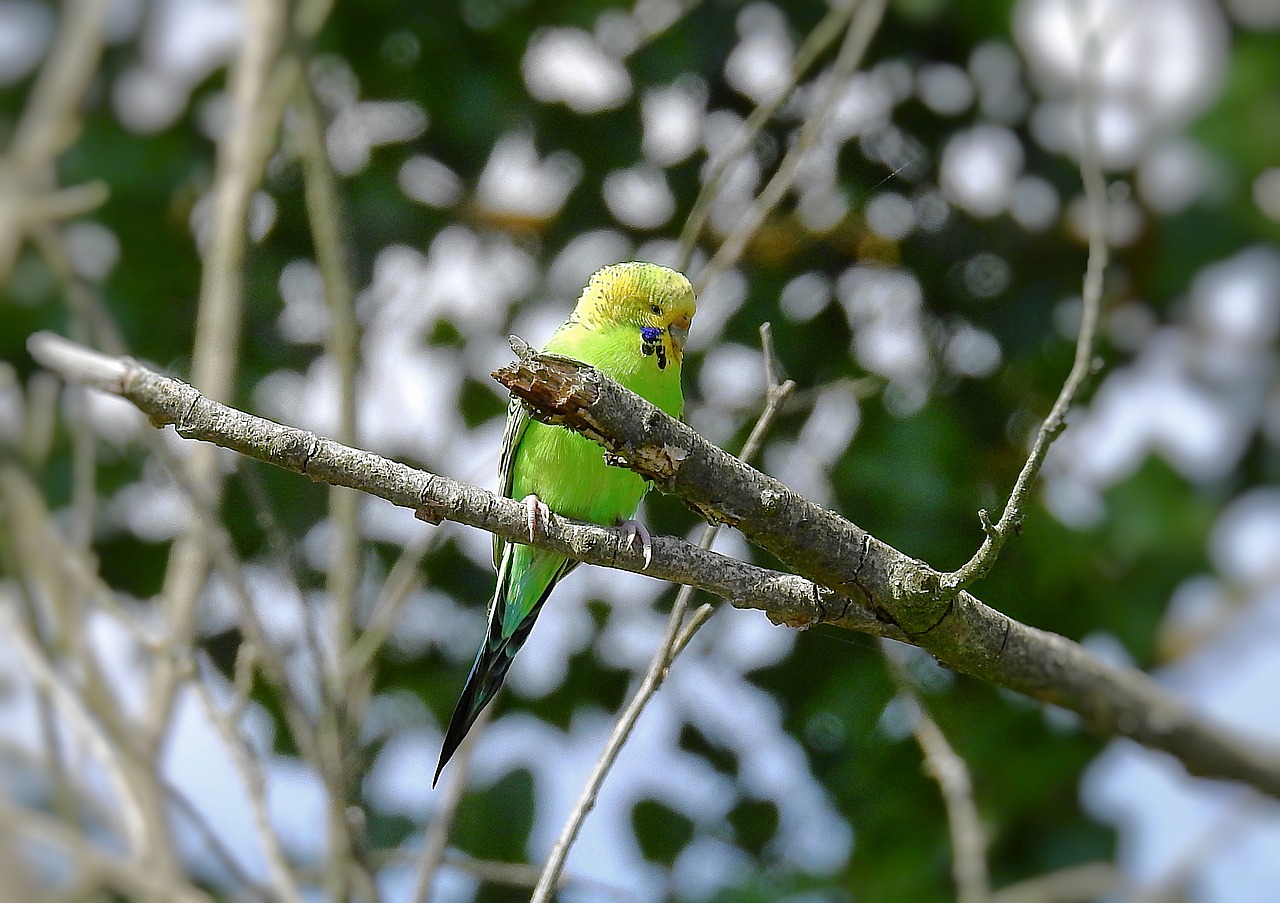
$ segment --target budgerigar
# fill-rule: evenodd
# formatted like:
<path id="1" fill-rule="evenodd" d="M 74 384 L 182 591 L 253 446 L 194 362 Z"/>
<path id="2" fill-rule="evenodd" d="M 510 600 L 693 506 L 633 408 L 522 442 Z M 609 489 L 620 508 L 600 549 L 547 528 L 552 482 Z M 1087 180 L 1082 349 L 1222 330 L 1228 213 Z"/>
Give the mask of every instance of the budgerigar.
<path id="1" fill-rule="evenodd" d="M 683 405 L 681 375 L 684 347 L 696 305 L 690 282 L 678 272 L 651 263 L 633 262 L 604 267 L 592 276 L 571 314 L 546 343 L 543 350 L 590 364 L 674 417 L 680 416 Z M 640 539 L 648 556 L 650 539 L 644 528 L 630 520 L 648 486 L 641 476 L 605 463 L 600 445 L 565 428 L 532 421 L 514 399 L 508 414 L 500 461 L 501 493 L 526 502 L 531 535 L 536 531 L 539 514 L 549 509 L 563 516 L 608 526 L 622 523 L 631 540 Z M 554 586 L 579 563 L 555 553 L 495 538 L 494 550 L 497 584 L 488 612 L 488 628 L 446 732 L 433 785 L 480 712 L 500 688 L 516 653 L 524 644 L 543 605 Z"/>

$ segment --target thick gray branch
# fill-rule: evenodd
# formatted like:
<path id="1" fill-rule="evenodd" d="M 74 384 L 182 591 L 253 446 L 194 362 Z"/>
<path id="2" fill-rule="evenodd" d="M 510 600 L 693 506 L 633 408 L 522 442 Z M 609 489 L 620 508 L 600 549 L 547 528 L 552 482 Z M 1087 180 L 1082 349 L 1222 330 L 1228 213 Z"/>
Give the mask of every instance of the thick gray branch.
<path id="1" fill-rule="evenodd" d="M 100 354 L 46 332 L 31 336 L 27 344 L 35 360 L 73 382 L 86 383 L 130 400 L 158 427 L 173 425 L 182 437 L 206 441 L 330 485 L 350 487 L 416 511 L 423 520 L 434 523 L 446 519 L 492 532 L 510 541 L 528 543 L 527 512 L 523 504 L 474 486 L 424 471 L 214 402 L 186 383 L 159 374 L 129 359 Z M 804 578 L 751 565 L 668 536 L 653 536 L 653 560 L 646 570 L 640 550 L 628 547 L 619 531 L 554 516 L 541 525 L 535 544 L 586 562 L 626 570 L 703 589 L 739 607 L 764 610 L 775 622 L 804 625 L 826 621 L 874 635 L 902 638 L 902 632 L 855 603 Z"/>
<path id="2" fill-rule="evenodd" d="M 774 621 L 800 626 L 823 622 L 920 645 L 949 667 L 1077 712 L 1095 733 L 1126 735 L 1145 745 L 1172 753 L 1194 774 L 1240 780 L 1280 798 L 1280 757 L 1207 723 L 1142 672 L 1108 665 L 1067 639 L 1012 620 L 964 592 L 949 597 L 939 590 L 935 572 L 706 442 L 693 431 L 591 369 L 563 359 L 534 356 L 500 370 L 500 380 L 531 405 L 534 415 L 571 426 L 599 441 L 617 461 L 638 470 L 709 518 L 737 526 L 753 541 L 790 563 L 802 576 L 779 573 L 698 548 L 674 537 L 654 536 L 653 561 L 646 571 L 640 552 L 626 547 L 618 532 L 552 515 L 535 544 L 583 560 L 699 587 L 740 607 L 764 610 Z M 162 376 L 130 360 L 99 354 L 44 332 L 27 343 L 34 358 L 72 381 L 91 384 L 129 399 L 159 427 L 172 424 L 183 437 L 211 442 L 322 482 L 354 488 L 416 510 L 426 521 L 449 519 L 525 543 L 527 510 L 518 502 L 211 401 L 183 382 Z"/>
<path id="3" fill-rule="evenodd" d="M 1203 720 L 1141 671 L 1110 666 L 1066 638 L 1020 623 L 987 606 L 967 592 L 944 592 L 937 572 L 876 539 L 843 517 L 810 501 L 702 439 L 693 430 L 586 365 L 558 357 L 527 355 L 493 375 L 528 404 L 533 417 L 570 427 L 600 443 L 615 463 L 640 473 L 710 521 L 731 524 L 800 573 L 875 612 L 878 619 L 898 625 L 907 638 L 950 668 L 1074 711 L 1098 734 L 1128 736 L 1147 746 L 1172 753 L 1194 774 L 1239 779 L 1280 797 L 1280 757 Z"/>

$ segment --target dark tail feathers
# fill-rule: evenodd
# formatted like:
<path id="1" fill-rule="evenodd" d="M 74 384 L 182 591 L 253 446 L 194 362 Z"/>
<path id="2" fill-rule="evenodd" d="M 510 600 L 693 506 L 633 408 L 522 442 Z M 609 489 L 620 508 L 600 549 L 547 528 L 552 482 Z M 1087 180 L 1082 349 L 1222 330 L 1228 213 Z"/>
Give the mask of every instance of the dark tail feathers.
<path id="1" fill-rule="evenodd" d="M 441 754 L 432 784 L 434 788 L 444 767 L 450 759 L 487 703 L 491 701 L 502 685 L 515 655 L 525 643 L 545 601 L 561 577 L 575 566 L 578 562 L 566 560 L 552 577 L 535 606 L 509 637 L 503 637 L 502 628 L 506 603 L 505 595 L 499 596 L 491 609 L 489 626 L 463 690 L 453 712 L 444 737 Z M 504 579 L 500 571 L 498 593 L 503 593 Z"/>
<path id="2" fill-rule="evenodd" d="M 487 703 L 493 698 L 502 685 L 513 658 L 507 651 L 508 643 L 500 643 L 495 649 L 486 641 L 480 648 L 463 690 L 453 712 L 445 734 L 440 757 L 432 784 L 434 788 L 444 767 L 450 759 Z"/>

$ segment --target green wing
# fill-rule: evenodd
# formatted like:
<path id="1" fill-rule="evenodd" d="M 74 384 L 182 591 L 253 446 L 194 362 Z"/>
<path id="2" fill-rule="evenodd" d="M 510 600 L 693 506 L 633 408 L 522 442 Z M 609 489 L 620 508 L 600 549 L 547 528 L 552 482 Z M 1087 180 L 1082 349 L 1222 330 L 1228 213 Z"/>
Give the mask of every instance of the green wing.
<path id="1" fill-rule="evenodd" d="M 507 419 L 502 441 L 499 465 L 499 494 L 511 498 L 515 455 L 529 423 L 529 418 L 522 403 L 513 396 L 509 402 Z M 495 569 L 500 569 L 502 557 L 506 542 L 494 533 L 493 540 L 493 561 Z"/>
<path id="2" fill-rule="evenodd" d="M 507 420 L 503 438 L 499 464 L 499 494 L 512 499 L 515 464 L 521 443 L 525 436 L 531 421 L 526 409 L 519 399 L 513 397 L 509 403 Z M 507 544 L 505 540 L 495 534 L 493 538 L 493 560 L 495 569 L 501 572 L 503 555 Z M 572 559 L 567 559 L 552 581 L 552 585 L 579 566 L 582 562 Z M 551 429 L 568 431 L 563 427 L 556 426 Z"/>

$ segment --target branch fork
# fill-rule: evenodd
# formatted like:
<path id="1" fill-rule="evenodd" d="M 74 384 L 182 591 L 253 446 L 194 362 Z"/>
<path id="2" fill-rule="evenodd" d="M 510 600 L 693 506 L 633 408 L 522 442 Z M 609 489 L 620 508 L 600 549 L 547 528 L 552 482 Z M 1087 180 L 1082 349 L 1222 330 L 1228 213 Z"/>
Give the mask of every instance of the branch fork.
<path id="1" fill-rule="evenodd" d="M 691 429 L 593 369 L 572 362 L 533 356 L 495 372 L 494 377 L 529 406 L 532 416 L 545 417 L 596 439 L 610 453 L 700 514 L 737 527 L 750 541 L 769 551 L 815 585 L 858 604 L 890 636 L 925 648 L 944 666 L 1077 712 L 1091 729 L 1104 735 L 1121 734 L 1176 755 L 1193 774 L 1251 774 L 1250 783 L 1280 797 L 1280 768 L 1274 755 L 1199 718 L 1142 672 L 1109 665 L 1063 637 L 1022 624 L 990 608 L 962 588 L 975 571 L 940 572 L 888 546 L 834 512 L 817 505 L 702 439 Z M 995 524 L 975 559 L 983 570 L 995 563 L 992 548 L 1016 531 L 1021 515 L 1019 505 L 1011 504 Z M 1025 469 L 1014 495 L 1020 501 L 1048 446 L 1041 446 L 1037 462 Z M 674 467 L 654 451 L 672 447 L 687 452 Z M 816 618 L 826 614 L 810 608 Z"/>
<path id="2" fill-rule="evenodd" d="M 649 448 L 678 448 L 686 453 L 658 483 L 695 510 L 713 512 L 793 568 L 794 574 L 781 573 L 711 552 L 673 537 L 654 536 L 652 565 L 646 570 L 641 552 L 627 549 L 617 530 L 554 518 L 532 543 L 595 564 L 612 566 L 702 588 L 740 607 L 758 608 L 787 623 L 816 623 L 839 611 L 837 626 L 914 643 L 950 668 L 1076 712 L 1095 733 L 1126 735 L 1145 745 L 1172 753 L 1194 774 L 1241 780 L 1280 798 L 1280 761 L 1273 752 L 1200 717 L 1141 671 L 1106 664 L 1072 641 L 1012 620 L 963 590 L 951 592 L 947 577 L 897 551 L 835 513 L 808 500 L 702 439 L 691 429 L 596 371 L 536 354 L 516 367 L 510 388 L 536 410 L 542 397 L 571 399 L 551 413 L 572 428 L 599 433 L 606 448 L 641 472 L 652 463 Z M 158 424 L 183 423 L 185 434 L 330 484 L 354 488 L 403 506 L 490 531 L 508 540 L 529 543 L 525 509 L 519 502 L 248 414 L 202 397 L 192 405 L 192 387 L 122 358 L 110 358 L 50 334 L 37 334 L 28 341 L 33 357 L 71 381 L 92 384 L 124 396 Z"/>

